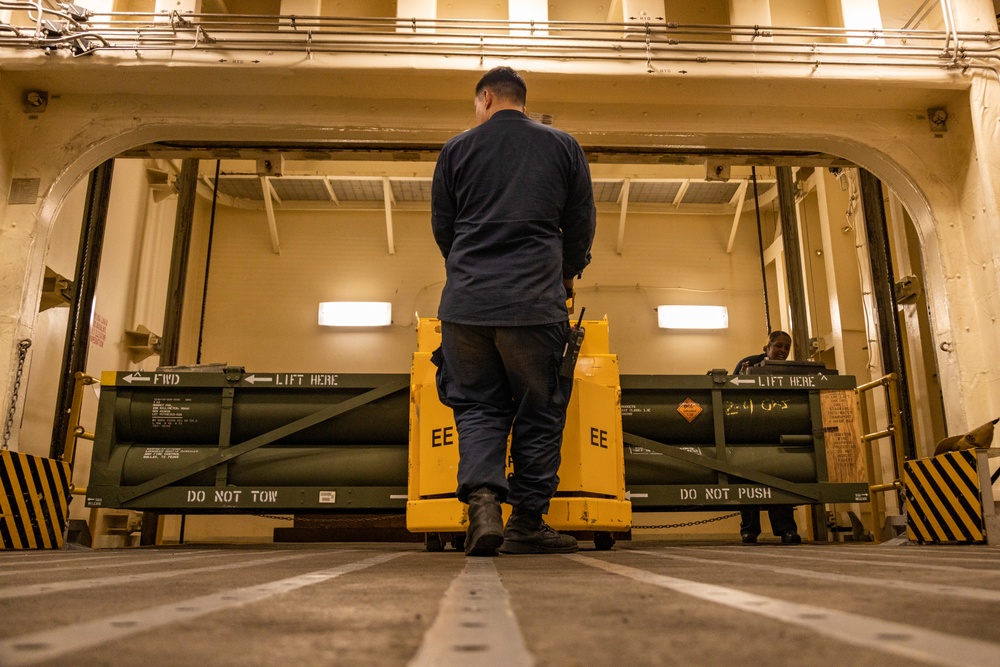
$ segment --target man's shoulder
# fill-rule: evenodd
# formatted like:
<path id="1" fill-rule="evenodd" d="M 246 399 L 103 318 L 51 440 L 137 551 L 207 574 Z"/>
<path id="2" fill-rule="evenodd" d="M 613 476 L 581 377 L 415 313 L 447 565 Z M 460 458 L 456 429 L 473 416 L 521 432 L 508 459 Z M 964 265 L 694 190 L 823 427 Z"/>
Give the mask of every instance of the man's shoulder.
<path id="1" fill-rule="evenodd" d="M 447 150 L 465 141 L 469 140 L 470 137 L 474 136 L 474 132 L 477 128 L 474 127 L 463 131 L 447 140 L 443 146 L 442 151 Z"/>
<path id="2" fill-rule="evenodd" d="M 569 132 L 533 120 L 521 112 L 501 115 L 482 124 L 468 129 L 450 138 L 443 146 L 441 153 L 473 148 L 480 142 L 492 143 L 501 139 L 504 135 L 513 136 L 520 136 L 523 140 L 546 143 L 551 140 L 568 147 L 582 151 L 579 143 Z M 495 119 L 501 122 L 492 122 Z"/>
<path id="3" fill-rule="evenodd" d="M 576 140 L 569 132 L 543 123 L 530 117 L 524 113 L 519 111 L 510 113 L 501 110 L 499 118 L 504 122 L 500 126 L 510 123 L 516 127 L 523 130 L 534 134 L 555 136 L 561 140 L 577 144 Z"/>
<path id="4" fill-rule="evenodd" d="M 578 145 L 577 140 L 569 132 L 543 123 L 525 116 L 523 118 L 526 126 L 538 133 L 548 134 L 558 138 L 563 141 Z"/>

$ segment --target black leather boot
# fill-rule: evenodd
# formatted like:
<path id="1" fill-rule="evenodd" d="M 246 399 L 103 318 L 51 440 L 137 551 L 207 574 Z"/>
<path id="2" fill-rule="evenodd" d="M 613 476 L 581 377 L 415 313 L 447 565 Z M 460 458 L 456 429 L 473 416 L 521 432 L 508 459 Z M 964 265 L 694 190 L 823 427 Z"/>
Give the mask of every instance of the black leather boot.
<path id="1" fill-rule="evenodd" d="M 540 514 L 532 514 L 520 513 L 515 509 L 510 518 L 503 533 L 504 540 L 500 549 L 500 553 L 511 554 L 536 554 L 571 553 L 578 550 L 577 540 L 571 536 L 562 534 L 555 531 L 544 522 Z"/>
<path id="2" fill-rule="evenodd" d="M 480 487 L 469 494 L 468 501 L 469 524 L 465 544 L 465 550 L 466 556 L 495 556 L 498 548 L 504 541 L 502 516 L 498 495 L 488 487 Z"/>
<path id="3" fill-rule="evenodd" d="M 782 532 L 780 537 L 783 544 L 802 544 L 801 536 L 797 534 L 798 533 L 793 530 Z"/>

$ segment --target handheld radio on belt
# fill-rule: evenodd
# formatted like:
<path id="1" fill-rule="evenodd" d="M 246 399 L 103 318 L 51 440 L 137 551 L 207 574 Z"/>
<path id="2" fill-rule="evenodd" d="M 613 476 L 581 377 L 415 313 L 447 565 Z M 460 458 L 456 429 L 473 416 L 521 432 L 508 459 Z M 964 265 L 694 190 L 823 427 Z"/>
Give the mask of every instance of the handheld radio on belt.
<path id="1" fill-rule="evenodd" d="M 569 378 L 573 377 L 576 364 L 585 334 L 585 329 L 581 326 L 583 317 L 585 311 L 585 307 L 581 309 L 578 321 L 575 326 L 570 327 L 559 368 L 559 375 L 563 377 Z"/>

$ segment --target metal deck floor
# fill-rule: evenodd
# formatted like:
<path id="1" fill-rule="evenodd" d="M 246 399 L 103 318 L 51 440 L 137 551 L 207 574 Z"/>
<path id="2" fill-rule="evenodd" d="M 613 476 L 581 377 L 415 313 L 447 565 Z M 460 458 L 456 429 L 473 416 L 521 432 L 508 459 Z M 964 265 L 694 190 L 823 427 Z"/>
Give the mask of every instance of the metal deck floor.
<path id="1" fill-rule="evenodd" d="M 792 545 L 621 541 L 612 551 L 583 550 L 570 556 L 503 556 L 493 559 L 468 559 L 452 550 L 433 554 L 411 544 L 338 544 L 158 547 L 135 549 L 0 553 L 0 665 L 417 665 L 539 665 L 543 666 L 648 665 L 1000 665 L 1000 547 L 821 544 Z"/>

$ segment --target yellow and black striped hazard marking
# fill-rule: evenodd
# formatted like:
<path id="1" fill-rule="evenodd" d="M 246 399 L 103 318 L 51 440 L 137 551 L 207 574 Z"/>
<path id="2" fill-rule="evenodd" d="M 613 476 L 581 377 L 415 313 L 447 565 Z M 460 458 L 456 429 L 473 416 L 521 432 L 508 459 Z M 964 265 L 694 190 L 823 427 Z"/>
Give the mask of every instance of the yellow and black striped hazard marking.
<path id="1" fill-rule="evenodd" d="M 68 504 L 70 477 L 70 464 L 61 461 L 0 449 L 0 540 L 2 549 L 62 548 L 63 536 L 68 519 Z"/>
<path id="2" fill-rule="evenodd" d="M 938 456 L 904 462 L 904 490 L 907 508 L 907 530 L 909 539 L 919 542 L 985 542 L 983 512 L 976 455 L 972 450 L 949 452 Z"/>

